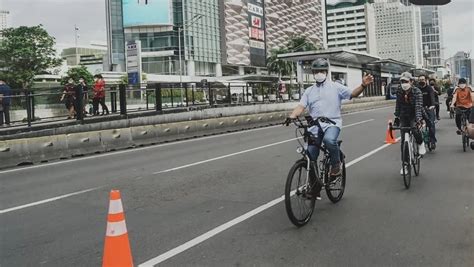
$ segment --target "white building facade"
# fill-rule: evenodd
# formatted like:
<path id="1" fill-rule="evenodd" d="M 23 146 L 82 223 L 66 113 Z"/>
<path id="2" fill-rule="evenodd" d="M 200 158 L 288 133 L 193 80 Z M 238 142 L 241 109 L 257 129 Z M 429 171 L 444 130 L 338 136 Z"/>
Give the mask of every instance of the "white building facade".
<path id="1" fill-rule="evenodd" d="M 326 5 L 327 15 L 327 22 L 326 26 L 327 30 L 327 48 L 335 48 L 339 47 L 368 53 L 373 55 L 377 55 L 377 50 L 375 30 L 375 11 L 373 5 L 370 4 L 368 0 L 355 2 L 351 1 L 342 1 L 328 0 Z"/>
<path id="2" fill-rule="evenodd" d="M 423 67 L 422 38 L 420 8 L 415 6 L 405 6 L 398 0 L 375 0 L 374 4 L 376 25 L 375 27 L 378 56 L 385 58 L 389 58 L 415 65 L 417 67 Z"/>
<path id="3" fill-rule="evenodd" d="M 2 31 L 7 28 L 9 27 L 8 24 L 8 19 L 9 11 L 4 10 L 0 10 L 0 39 L 2 36 Z"/>

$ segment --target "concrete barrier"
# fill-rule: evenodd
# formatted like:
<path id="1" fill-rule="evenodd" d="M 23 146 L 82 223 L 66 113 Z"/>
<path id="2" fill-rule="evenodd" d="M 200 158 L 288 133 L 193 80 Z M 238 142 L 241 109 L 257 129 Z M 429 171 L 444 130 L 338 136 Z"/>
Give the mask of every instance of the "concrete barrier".
<path id="1" fill-rule="evenodd" d="M 134 147 L 135 146 L 132 139 L 131 128 L 121 128 L 123 129 L 106 130 L 100 131 L 100 138 L 102 145 L 106 151 L 112 151 L 117 150 Z"/>
<path id="2" fill-rule="evenodd" d="M 25 163 L 33 163 L 32 159 L 31 159 L 29 150 L 28 145 L 28 139 L 20 139 L 18 140 L 0 141 L 0 167 L 7 167 L 16 166 Z"/>
<path id="3" fill-rule="evenodd" d="M 102 152 L 106 151 L 105 150 L 101 141 L 100 131 L 91 131 L 93 132 L 79 133 L 66 134 L 68 147 L 67 148 L 69 156 L 73 157 Z"/>
<path id="4" fill-rule="evenodd" d="M 29 157 L 32 162 L 46 162 L 52 160 L 66 158 L 70 157 L 68 150 L 68 143 L 66 135 L 55 135 L 57 136 L 41 137 L 33 139 L 26 139 L 27 141 Z"/>

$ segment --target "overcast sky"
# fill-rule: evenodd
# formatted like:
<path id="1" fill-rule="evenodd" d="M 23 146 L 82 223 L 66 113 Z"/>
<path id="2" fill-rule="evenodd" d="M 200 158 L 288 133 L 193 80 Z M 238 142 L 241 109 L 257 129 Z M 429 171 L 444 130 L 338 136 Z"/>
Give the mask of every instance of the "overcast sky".
<path id="1" fill-rule="evenodd" d="M 92 41 L 106 42 L 105 0 L 4 0 L 0 0 L 1 8 L 11 11 L 10 18 L 12 26 L 43 24 L 50 34 L 55 36 L 60 47 L 74 44 L 74 24 L 77 24 L 80 32 L 79 44 L 87 45 Z M 445 58 L 449 57 L 458 51 L 472 51 L 474 56 L 474 0 L 452 0 L 452 3 L 442 7 L 441 12 L 443 22 Z"/>

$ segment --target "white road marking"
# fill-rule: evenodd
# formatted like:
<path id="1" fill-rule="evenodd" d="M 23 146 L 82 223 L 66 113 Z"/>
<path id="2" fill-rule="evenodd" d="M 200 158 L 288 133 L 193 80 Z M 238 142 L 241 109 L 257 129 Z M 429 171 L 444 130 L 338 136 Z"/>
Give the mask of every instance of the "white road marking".
<path id="1" fill-rule="evenodd" d="M 26 208 L 43 204 L 66 198 L 85 193 L 93 191 L 98 189 L 102 187 L 94 187 L 96 188 L 92 188 L 76 192 L 63 195 L 43 200 L 23 205 L 5 209 L 1 210 L 0 209 L 0 214 L 4 214 L 10 212 Z"/>
<path id="2" fill-rule="evenodd" d="M 22 209 L 54 201 L 73 196 L 85 193 L 99 189 L 102 187 L 98 187 L 64 195 L 43 200 L 23 205 L 2 210 L 0 210 L 0 214 L 2 214 Z M 258 149 L 262 149 L 266 147 L 274 146 L 280 144 L 292 141 L 298 139 L 296 138 L 291 139 L 255 148 L 234 153 L 215 158 L 186 165 L 180 167 L 174 168 L 159 172 L 153 173 L 156 174 L 172 171 L 197 165 L 216 160 L 233 156 L 240 154 L 247 153 Z M 363 121 L 347 125 L 342 128 L 349 127 L 361 124 L 368 122 L 373 121 L 373 119 Z M 134 179 L 143 178 L 140 176 Z M 280 125 L 276 127 L 281 127 Z"/>
<path id="3" fill-rule="evenodd" d="M 211 230 L 187 242 L 164 253 L 143 263 L 138 266 L 143 267 L 154 266 L 187 250 L 201 243 L 226 230 L 268 209 L 283 201 L 284 199 L 284 195 L 280 197 L 271 201 L 248 212 L 234 219 Z M 346 164 L 346 168 L 351 166 L 387 147 L 391 144 L 386 144 L 382 146 L 373 150 L 368 153 L 361 156 L 353 160 Z"/>
<path id="4" fill-rule="evenodd" d="M 173 145 L 191 142 L 198 141 L 225 136 L 251 132 L 274 128 L 275 127 L 281 127 L 281 125 L 277 125 L 275 126 L 271 126 L 259 128 L 240 131 L 236 132 L 220 134 L 216 135 L 202 137 L 179 141 L 148 146 L 145 147 L 135 148 L 129 150 L 125 150 L 113 152 L 105 152 L 102 154 L 88 156 L 66 160 L 59 161 L 55 162 L 47 163 L 31 166 L 12 169 L 0 171 L 0 174 L 20 171 L 51 166 L 56 165 L 73 162 L 104 157 L 134 152 Z"/>
<path id="5" fill-rule="evenodd" d="M 154 174 L 160 174 L 178 170 L 198 165 L 218 160 L 250 152 L 270 147 L 274 146 L 293 141 L 300 138 L 293 138 L 291 139 L 290 139 L 274 143 L 258 147 L 229 154 L 197 162 L 177 167 L 164 170 L 153 173 Z M 371 119 L 367 120 L 351 124 L 341 127 L 345 128 L 354 126 L 369 122 L 374 120 L 375 119 Z"/>
<path id="6" fill-rule="evenodd" d="M 192 138 L 192 139 L 160 144 L 137 148 L 135 148 L 128 150 L 124 150 L 113 152 L 105 152 L 102 154 L 88 156 L 54 162 L 46 163 L 25 167 L 11 169 L 0 171 L 0 174 L 9 173 L 27 170 L 45 167 L 68 163 L 73 162 L 104 157 L 122 154 L 134 152 L 167 146 L 203 140 L 232 135 L 240 134 L 274 128 L 277 127 L 281 127 L 281 125 L 276 125 L 272 126 L 264 127 L 260 128 L 252 129 L 229 133 L 219 134 L 211 136 Z M 391 108 L 389 107 L 384 107 L 380 108 L 372 109 L 362 111 L 343 114 L 343 117 L 349 115 L 375 111 L 382 109 Z"/>

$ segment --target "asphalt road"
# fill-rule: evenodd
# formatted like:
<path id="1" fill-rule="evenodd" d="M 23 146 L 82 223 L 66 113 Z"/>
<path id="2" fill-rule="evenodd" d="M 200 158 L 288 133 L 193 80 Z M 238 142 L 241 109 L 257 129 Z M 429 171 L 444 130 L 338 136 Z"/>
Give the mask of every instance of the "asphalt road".
<path id="1" fill-rule="evenodd" d="M 333 205 L 325 197 L 317 203 L 315 214 L 309 224 L 297 230 L 288 220 L 282 199 L 287 171 L 298 157 L 293 128 L 271 127 L 77 159 L 0 172 L 0 266 L 101 266 L 108 202 L 108 192 L 113 188 L 121 191 L 135 265 L 157 263 L 163 266 L 474 266 L 474 151 L 462 152 L 460 139 L 455 133 L 454 122 L 444 114 L 438 125 L 438 149 L 423 159 L 420 176 L 413 179 L 411 189 L 405 190 L 400 174 L 399 144 L 382 148 L 388 119 L 393 112 L 391 107 L 344 116 L 343 147 L 349 163 L 347 188 L 343 200 Z"/>

